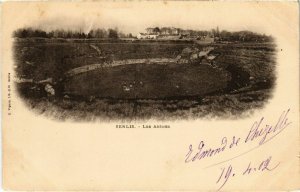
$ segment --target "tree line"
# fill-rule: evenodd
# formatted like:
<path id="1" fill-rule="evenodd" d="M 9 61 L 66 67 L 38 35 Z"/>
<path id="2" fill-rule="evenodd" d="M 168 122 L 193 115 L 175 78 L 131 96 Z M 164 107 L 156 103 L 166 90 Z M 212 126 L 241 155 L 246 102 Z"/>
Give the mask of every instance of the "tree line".
<path id="1" fill-rule="evenodd" d="M 59 29 L 47 32 L 43 30 L 39 29 L 27 28 L 21 28 L 13 32 L 13 37 L 22 38 L 30 38 L 34 37 L 45 38 L 62 38 L 69 39 L 67 38 L 82 39 L 105 38 L 109 39 L 128 38 L 133 38 L 132 33 L 126 34 L 118 30 L 117 28 L 113 29 L 93 29 L 87 33 L 82 32 L 81 30 L 77 31 L 73 30 L 67 30 Z M 273 41 L 272 37 L 264 34 L 260 34 L 249 31 L 245 31 L 231 32 L 224 30 L 220 31 L 217 27 L 217 29 L 213 29 L 209 31 L 207 30 L 183 30 L 185 34 L 188 34 L 188 36 L 198 38 L 196 37 L 200 37 L 207 36 L 214 37 L 216 41 L 227 41 L 232 42 L 236 41 L 247 42 L 269 42 Z"/>
<path id="2" fill-rule="evenodd" d="M 13 37 L 22 38 L 31 38 L 35 37 L 44 38 L 73 38 L 77 39 L 77 38 L 81 39 L 98 38 L 112 38 L 110 39 L 127 38 L 125 37 L 132 38 L 132 33 L 126 34 L 120 31 L 116 28 L 117 29 L 107 29 L 109 30 L 103 29 L 94 29 L 90 31 L 87 33 L 82 32 L 81 30 L 77 31 L 73 30 L 67 30 L 59 29 L 47 32 L 43 30 L 39 29 L 27 28 L 21 28 L 13 32 Z"/>
<path id="3" fill-rule="evenodd" d="M 187 37 L 187 38 L 202 39 L 206 37 L 211 37 L 215 38 L 215 41 L 224 41 L 233 42 L 237 41 L 242 42 L 269 42 L 273 41 L 273 38 L 264 34 L 261 34 L 250 31 L 243 31 L 231 32 L 224 30 L 220 31 L 218 27 L 215 28 L 210 30 L 197 30 L 185 29 L 168 27 L 158 28 L 160 27 L 155 27 L 153 28 L 149 28 L 145 29 L 152 29 L 152 33 L 157 34 L 161 34 L 163 30 L 164 31 L 168 31 L 172 34 L 171 29 L 176 29 L 175 35 L 176 34 L 177 35 L 178 34 L 182 36 L 182 38 Z"/>
<path id="4" fill-rule="evenodd" d="M 198 31 L 196 30 L 185 30 L 185 32 L 188 32 L 189 36 L 197 38 L 198 37 L 206 37 L 206 36 L 215 38 L 215 41 L 220 41 L 237 42 L 235 41 L 242 42 L 272 42 L 273 40 L 272 36 L 257 33 L 249 31 L 242 31 L 232 32 L 224 30 L 221 31 L 220 32 L 218 28 L 217 29 L 213 29 L 209 31 L 207 30 Z"/>
<path id="5" fill-rule="evenodd" d="M 217 39 L 220 41 L 225 41 L 232 42 L 236 41 L 247 42 L 272 42 L 273 40 L 272 36 L 268 36 L 264 34 L 259 34 L 254 32 L 248 31 L 229 32 L 224 30 L 223 30 L 220 32 L 216 30 L 212 30 L 213 36 L 218 38 Z"/>

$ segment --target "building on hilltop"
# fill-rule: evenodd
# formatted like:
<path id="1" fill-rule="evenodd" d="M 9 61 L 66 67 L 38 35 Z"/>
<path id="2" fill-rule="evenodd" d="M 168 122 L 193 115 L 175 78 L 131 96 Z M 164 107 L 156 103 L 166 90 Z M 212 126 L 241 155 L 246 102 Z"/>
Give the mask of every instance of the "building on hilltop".
<path id="1" fill-rule="evenodd" d="M 171 29 L 168 27 L 164 27 L 160 29 L 160 34 L 163 35 L 170 35 L 171 33 Z"/>
<path id="2" fill-rule="evenodd" d="M 157 39 L 158 35 L 157 34 L 153 34 L 152 32 L 152 34 L 142 33 L 138 33 L 137 38 L 138 39 Z"/>
<path id="3" fill-rule="evenodd" d="M 151 34 L 154 33 L 154 28 L 147 28 L 146 30 L 147 34 Z"/>
<path id="4" fill-rule="evenodd" d="M 179 29 L 181 28 L 167 27 L 162 27 L 160 30 L 160 35 L 179 35 L 181 30 Z"/>

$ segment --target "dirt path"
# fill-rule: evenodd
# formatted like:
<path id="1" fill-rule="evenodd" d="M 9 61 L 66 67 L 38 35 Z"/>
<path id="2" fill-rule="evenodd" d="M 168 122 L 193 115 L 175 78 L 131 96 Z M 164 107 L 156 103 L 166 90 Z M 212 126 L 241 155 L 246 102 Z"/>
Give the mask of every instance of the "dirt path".
<path id="1" fill-rule="evenodd" d="M 150 59 L 132 59 L 122 60 L 118 60 L 111 62 L 104 62 L 100 64 L 93 64 L 87 65 L 69 70 L 64 74 L 68 77 L 71 77 L 75 75 L 98 69 L 100 68 L 109 67 L 113 67 L 122 65 L 139 64 L 159 64 L 164 65 L 170 63 L 174 63 L 178 62 L 178 59 L 174 58 L 152 58 Z M 180 63 L 188 63 L 188 60 L 180 60 Z"/>

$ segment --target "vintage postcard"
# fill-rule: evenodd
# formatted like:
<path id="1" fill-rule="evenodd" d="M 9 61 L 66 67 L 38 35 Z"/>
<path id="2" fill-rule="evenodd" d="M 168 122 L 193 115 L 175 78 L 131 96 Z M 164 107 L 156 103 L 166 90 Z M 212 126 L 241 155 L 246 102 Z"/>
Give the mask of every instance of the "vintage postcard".
<path id="1" fill-rule="evenodd" d="M 8 191 L 170 191 L 287 191 L 300 189 L 299 71 L 299 2 L 266 2 L 162 1 L 102 1 L 98 2 L 54 1 L 26 1 L 20 2 L 5 2 L 1 4 L 1 48 L 2 84 L 3 188 Z"/>

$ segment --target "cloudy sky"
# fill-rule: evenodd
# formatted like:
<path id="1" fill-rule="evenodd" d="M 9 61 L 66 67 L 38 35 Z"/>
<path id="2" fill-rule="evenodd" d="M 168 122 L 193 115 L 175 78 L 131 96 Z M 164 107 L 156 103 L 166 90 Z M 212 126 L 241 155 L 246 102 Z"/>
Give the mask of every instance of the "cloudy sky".
<path id="1" fill-rule="evenodd" d="M 117 28 L 126 33 L 130 32 L 134 34 L 139 32 L 143 32 L 145 28 L 158 26 L 159 27 L 178 27 L 186 29 L 209 30 L 218 26 L 220 30 L 227 30 L 231 31 L 248 30 L 261 33 L 269 33 L 268 29 L 272 27 L 272 23 L 268 22 L 276 17 L 276 8 L 270 4 L 256 3 L 242 3 L 233 2 L 229 3 L 207 2 L 163 2 L 125 1 L 109 2 L 105 1 L 100 3 L 63 3 L 59 4 L 55 3 L 42 3 L 37 7 L 31 7 L 28 4 L 28 10 L 36 10 L 32 15 L 37 15 L 32 17 L 23 25 L 29 27 L 37 27 L 45 30 L 62 29 L 67 29 L 80 30 L 87 32 L 94 28 Z"/>

